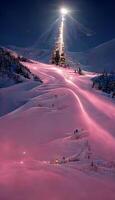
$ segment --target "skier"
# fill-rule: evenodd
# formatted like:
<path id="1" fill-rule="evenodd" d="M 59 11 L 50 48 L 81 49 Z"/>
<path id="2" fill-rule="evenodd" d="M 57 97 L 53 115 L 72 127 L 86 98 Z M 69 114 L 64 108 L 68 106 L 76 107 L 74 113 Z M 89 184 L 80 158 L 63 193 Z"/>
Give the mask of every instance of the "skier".
<path id="1" fill-rule="evenodd" d="M 81 131 L 77 129 L 75 130 L 74 131 L 74 135 L 71 137 L 74 139 L 79 139 L 81 135 Z"/>
<path id="2" fill-rule="evenodd" d="M 82 71 L 80 67 L 78 67 L 78 74 L 81 75 L 82 75 Z"/>
<path id="3" fill-rule="evenodd" d="M 97 172 L 98 168 L 96 164 L 95 165 L 93 160 L 91 163 L 91 168 L 92 170 Z"/>
<path id="4" fill-rule="evenodd" d="M 80 131 L 77 129 L 75 130 L 74 131 L 74 135 Z"/>
<path id="5" fill-rule="evenodd" d="M 63 155 L 61 163 L 65 163 L 66 161 L 65 162 L 65 157 Z"/>

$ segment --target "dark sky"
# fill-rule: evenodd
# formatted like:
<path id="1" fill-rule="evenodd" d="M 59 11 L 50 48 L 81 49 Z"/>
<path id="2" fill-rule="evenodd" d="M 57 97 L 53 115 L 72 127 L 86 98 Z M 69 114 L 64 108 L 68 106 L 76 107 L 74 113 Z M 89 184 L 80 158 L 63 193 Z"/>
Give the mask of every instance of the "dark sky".
<path id="1" fill-rule="evenodd" d="M 80 35 L 77 40 L 70 45 L 70 50 L 79 50 L 77 51 L 85 50 L 92 47 L 109 40 L 115 38 L 115 0 L 109 0 L 105 1 L 101 0 L 69 0 L 63 1 L 57 0 L 0 0 L 0 44 L 5 46 L 8 45 L 14 45 L 26 47 L 26 46 L 30 46 L 36 42 L 40 35 L 48 29 L 51 24 L 55 21 L 59 14 L 58 10 L 61 5 L 66 5 L 71 8 L 73 17 L 90 29 L 96 33 L 91 37 L 87 37 Z"/>

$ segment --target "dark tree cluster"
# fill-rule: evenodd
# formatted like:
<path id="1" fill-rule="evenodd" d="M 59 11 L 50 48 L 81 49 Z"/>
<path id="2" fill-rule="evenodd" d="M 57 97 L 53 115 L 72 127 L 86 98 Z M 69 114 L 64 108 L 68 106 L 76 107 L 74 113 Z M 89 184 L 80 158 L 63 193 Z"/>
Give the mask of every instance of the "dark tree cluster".
<path id="1" fill-rule="evenodd" d="M 103 91 L 104 92 L 109 93 L 107 94 L 112 94 L 112 98 L 115 97 L 115 74 L 114 72 L 112 73 L 108 73 L 110 74 L 104 73 L 103 74 L 92 79 L 93 83 L 92 88 L 94 88 L 94 87 L 98 89 Z"/>
<path id="2" fill-rule="evenodd" d="M 25 58 L 17 55 L 17 54 L 9 50 L 5 49 L 1 47 L 0 50 L 0 77 L 6 77 L 6 75 L 9 79 L 13 79 L 15 83 L 19 83 L 27 80 L 30 79 L 41 82 L 42 84 L 42 82 L 39 77 L 31 73 L 31 71 L 21 63 L 21 61 L 24 62 L 28 62 L 28 59 Z"/>

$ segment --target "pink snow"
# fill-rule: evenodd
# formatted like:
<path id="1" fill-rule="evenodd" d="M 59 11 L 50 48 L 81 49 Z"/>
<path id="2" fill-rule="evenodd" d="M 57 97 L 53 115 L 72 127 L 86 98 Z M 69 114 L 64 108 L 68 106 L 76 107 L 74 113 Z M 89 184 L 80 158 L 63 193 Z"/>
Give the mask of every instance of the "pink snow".
<path id="1" fill-rule="evenodd" d="M 91 77 L 95 76 L 89 72 L 84 76 L 80 76 L 74 73 L 72 69 L 65 69 L 51 65 L 36 62 L 32 64 L 26 63 L 27 66 L 31 71 L 42 79 L 44 83 L 40 85 L 32 81 L 9 87 L 10 88 L 1 89 L 0 96 L 1 107 L 0 111 L 3 115 L 0 119 L 0 200 L 10 200 L 47 200 L 77 200 L 98 200 L 115 200 L 115 124 L 115 112 L 114 99 L 113 101 L 101 92 L 91 88 Z M 56 164 L 51 161 L 64 157 L 76 159 L 79 155 L 80 161 L 70 162 L 60 164 Z M 81 129 L 86 133 L 78 140 L 73 139 L 73 133 L 76 128 Z M 92 160 L 96 163 L 97 171 L 90 167 Z M 91 158 L 87 159 L 88 150 L 91 154 Z M 100 166 L 97 162 L 101 162 Z M 112 167 L 109 166 L 112 162 Z"/>

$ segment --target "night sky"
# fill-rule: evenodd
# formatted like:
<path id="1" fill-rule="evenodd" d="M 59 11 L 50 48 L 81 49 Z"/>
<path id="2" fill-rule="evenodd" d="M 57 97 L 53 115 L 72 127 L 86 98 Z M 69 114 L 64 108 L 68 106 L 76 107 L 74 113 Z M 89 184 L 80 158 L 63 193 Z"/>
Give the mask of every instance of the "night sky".
<path id="1" fill-rule="evenodd" d="M 69 48 L 73 51 L 82 51 L 98 45 L 104 42 L 115 38 L 115 1 L 113 0 L 106 1 L 100 0 L 69 0 L 65 1 L 53 0 L 0 0 L 0 45 L 6 46 L 9 45 L 13 45 L 20 46 L 24 47 L 33 45 L 35 43 L 42 33 L 46 31 L 52 23 L 56 20 L 59 15 L 58 11 L 61 5 L 64 5 L 68 7 L 72 10 L 72 16 L 85 26 L 86 26 L 96 33 L 91 37 L 86 37 L 80 34 L 76 41 L 71 44 Z"/>

